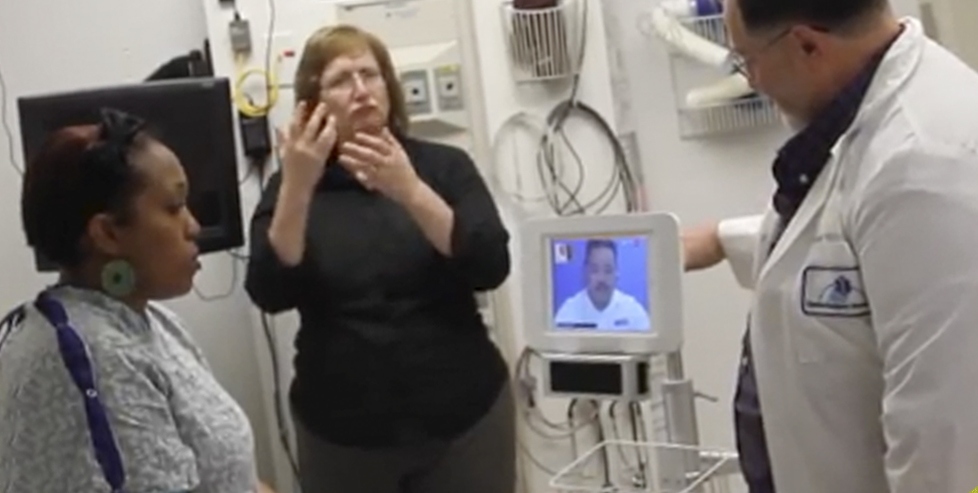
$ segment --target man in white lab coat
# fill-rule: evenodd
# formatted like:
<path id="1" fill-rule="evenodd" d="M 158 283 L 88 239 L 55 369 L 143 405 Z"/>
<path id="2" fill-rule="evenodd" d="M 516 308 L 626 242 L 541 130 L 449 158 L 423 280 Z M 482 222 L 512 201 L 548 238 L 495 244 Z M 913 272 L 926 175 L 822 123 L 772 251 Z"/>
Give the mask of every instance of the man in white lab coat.
<path id="1" fill-rule="evenodd" d="M 562 328 L 631 331 L 649 330 L 650 326 L 649 315 L 643 306 L 633 297 L 617 289 L 619 273 L 617 245 L 611 240 L 594 239 L 586 242 L 584 268 L 585 288 L 563 302 L 555 316 L 555 326 Z"/>
<path id="2" fill-rule="evenodd" d="M 753 492 L 804 493 L 964 493 L 978 487 L 978 180 L 978 74 L 925 36 L 918 20 L 896 18 L 885 0 L 726 0 L 725 20 L 737 68 L 777 103 L 797 133 L 779 150 L 772 169 L 777 185 L 770 208 L 763 216 L 733 219 L 685 232 L 686 268 L 701 269 L 728 259 L 739 282 L 755 292 L 735 406 L 742 465 Z"/>

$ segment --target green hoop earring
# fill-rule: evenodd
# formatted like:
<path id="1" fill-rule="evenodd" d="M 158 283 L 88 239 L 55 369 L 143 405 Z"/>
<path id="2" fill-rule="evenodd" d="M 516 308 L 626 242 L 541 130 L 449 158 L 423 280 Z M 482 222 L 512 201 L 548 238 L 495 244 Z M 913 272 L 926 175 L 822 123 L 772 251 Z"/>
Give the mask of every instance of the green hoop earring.
<path id="1" fill-rule="evenodd" d="M 129 262 L 120 259 L 108 262 L 103 267 L 101 273 L 101 282 L 103 290 L 111 296 L 118 298 L 126 297 L 134 291 L 136 282 L 134 270 Z"/>

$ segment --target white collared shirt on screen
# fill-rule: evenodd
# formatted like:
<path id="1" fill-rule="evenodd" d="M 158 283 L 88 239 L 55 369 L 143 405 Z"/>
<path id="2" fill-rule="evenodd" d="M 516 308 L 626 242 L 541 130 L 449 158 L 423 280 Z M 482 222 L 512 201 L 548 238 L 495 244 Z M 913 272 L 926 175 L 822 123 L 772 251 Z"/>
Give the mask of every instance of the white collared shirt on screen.
<path id="1" fill-rule="evenodd" d="M 603 310 L 599 310 L 592 302 L 585 289 L 580 291 L 563 302 L 554 319 L 555 325 L 560 328 L 570 328 L 591 329 L 615 331 L 644 331 L 650 329 L 650 322 L 648 313 L 634 297 L 618 290 L 615 290 L 607 307 Z"/>

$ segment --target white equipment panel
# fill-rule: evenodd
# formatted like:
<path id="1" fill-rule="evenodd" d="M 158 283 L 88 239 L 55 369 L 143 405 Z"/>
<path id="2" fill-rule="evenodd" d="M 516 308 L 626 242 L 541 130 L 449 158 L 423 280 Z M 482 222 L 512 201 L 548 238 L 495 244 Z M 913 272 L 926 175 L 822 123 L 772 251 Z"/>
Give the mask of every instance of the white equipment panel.
<path id="1" fill-rule="evenodd" d="M 338 22 L 352 24 L 380 36 L 388 46 L 402 83 L 413 133 L 425 137 L 452 143 L 468 150 L 472 147 L 463 134 L 467 133 L 471 125 L 463 74 L 456 5 L 455 0 L 396 0 L 392 1 L 357 0 L 337 4 Z"/>

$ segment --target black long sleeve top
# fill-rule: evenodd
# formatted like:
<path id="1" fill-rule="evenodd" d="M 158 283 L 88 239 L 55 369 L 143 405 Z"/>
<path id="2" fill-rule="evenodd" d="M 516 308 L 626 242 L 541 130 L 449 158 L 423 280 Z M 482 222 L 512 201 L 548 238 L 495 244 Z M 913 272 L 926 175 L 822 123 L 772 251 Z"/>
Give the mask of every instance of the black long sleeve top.
<path id="1" fill-rule="evenodd" d="M 488 411 L 508 377 L 507 365 L 490 339 L 475 302 L 475 292 L 497 288 L 510 274 L 509 236 L 486 186 L 467 153 L 456 148 L 409 138 L 399 139 L 419 175 L 454 210 L 450 258 L 437 251 L 405 209 L 381 195 L 366 190 L 340 166 L 331 162 L 311 201 L 304 258 L 296 267 L 284 267 L 269 243 L 268 233 L 281 181 L 279 173 L 272 176 L 252 219 L 246 289 L 254 303 L 270 314 L 297 308 L 302 322 L 296 339 L 295 378 L 289 395 L 293 411 L 306 428 L 330 442 L 350 446 L 383 448 L 424 437 L 450 439 L 470 428 Z"/>

